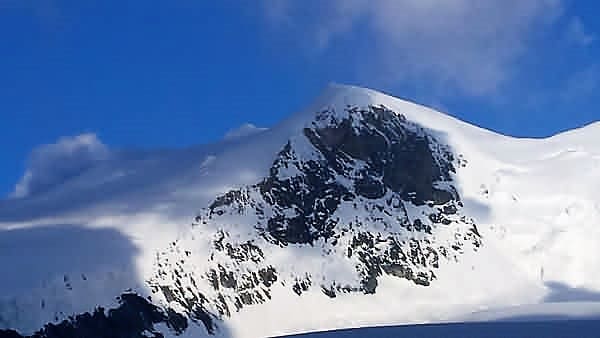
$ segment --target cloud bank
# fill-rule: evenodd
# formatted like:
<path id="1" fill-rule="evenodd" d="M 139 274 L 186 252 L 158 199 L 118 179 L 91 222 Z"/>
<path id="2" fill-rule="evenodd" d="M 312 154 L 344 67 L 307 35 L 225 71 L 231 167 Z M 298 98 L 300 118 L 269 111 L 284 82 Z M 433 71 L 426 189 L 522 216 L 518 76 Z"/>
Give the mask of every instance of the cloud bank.
<path id="1" fill-rule="evenodd" d="M 110 154 L 109 149 L 93 134 L 89 133 L 71 137 L 62 137 L 56 143 L 43 145 L 34 149 L 30 155 L 28 161 L 28 167 L 24 175 L 15 187 L 12 197 L 17 198 L 25 197 L 40 192 L 46 191 L 58 184 L 81 173 L 92 166 L 99 161 L 107 159 Z"/>
<path id="2" fill-rule="evenodd" d="M 527 52 L 531 40 L 535 34 L 554 22 L 562 14 L 562 3 L 558 0 L 512 0 L 490 1 L 466 0 L 348 0 L 306 1 L 280 0 L 265 2 L 264 7 L 267 19 L 280 30 L 295 32 L 300 40 L 307 35 L 318 49 L 332 48 L 338 39 L 351 34 L 362 36 L 365 40 L 361 47 L 368 50 L 368 55 L 361 59 L 373 66 L 374 71 L 389 77 L 394 81 L 407 81 L 425 80 L 439 89 L 448 88 L 472 96 L 491 95 L 511 77 L 520 56 Z"/>

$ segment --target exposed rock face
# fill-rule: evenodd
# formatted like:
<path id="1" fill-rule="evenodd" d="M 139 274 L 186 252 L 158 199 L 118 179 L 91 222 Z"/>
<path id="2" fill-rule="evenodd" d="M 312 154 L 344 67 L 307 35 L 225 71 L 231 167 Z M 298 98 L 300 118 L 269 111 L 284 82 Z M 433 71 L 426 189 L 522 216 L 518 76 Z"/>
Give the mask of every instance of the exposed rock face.
<path id="1" fill-rule="evenodd" d="M 389 192 L 393 200 L 398 200 L 392 209 L 402 209 L 404 200 L 418 206 L 428 204 L 443 205 L 452 201 L 461 202 L 451 180 L 451 172 L 455 172 L 452 153 L 440 144 L 424 130 L 407 122 L 405 118 L 382 107 L 370 107 L 370 110 L 349 109 L 346 116 L 339 121 L 332 112 L 321 112 L 312 127 L 304 129 L 304 134 L 320 154 L 320 159 L 302 160 L 288 142 L 277 158 L 267 179 L 258 185 L 262 197 L 270 204 L 282 209 L 293 209 L 298 216 L 287 218 L 280 214 L 268 220 L 268 233 L 283 243 L 311 243 L 315 238 L 332 236 L 335 225 L 332 216 L 342 201 L 356 201 L 361 197 L 370 200 L 381 199 Z M 292 177 L 285 176 L 290 168 L 303 174 Z M 351 182 L 351 185 L 343 185 L 344 181 Z"/>
<path id="2" fill-rule="evenodd" d="M 434 133 L 408 121 L 404 117 L 381 106 L 349 107 L 343 112 L 325 111 L 318 114 L 314 122 L 286 144 L 276 157 L 267 177 L 255 185 L 231 191 L 219 197 L 198 216 L 189 235 L 179 240 L 156 258 L 157 275 L 148 282 L 171 303 L 179 304 L 192 319 L 197 308 L 227 317 L 244 307 L 269 301 L 274 287 L 284 287 L 299 295 L 314 287 L 333 298 L 340 292 L 376 293 L 379 277 L 385 274 L 409 280 L 418 285 L 427 286 L 436 279 L 435 270 L 443 263 L 456 260 L 465 249 L 477 249 L 482 243 L 474 223 L 461 213 L 462 203 L 452 178 L 457 162 L 450 148 L 435 137 Z M 317 253 L 327 262 L 319 266 L 288 261 L 295 259 L 292 253 Z M 210 243 L 199 240 L 212 233 Z M 338 270 L 346 268 L 341 274 L 330 273 Z"/>
<path id="3" fill-rule="evenodd" d="M 165 336 L 155 328 L 156 324 L 164 323 L 175 335 L 183 333 L 188 327 L 188 321 L 186 317 L 171 310 L 165 311 L 154 305 L 150 301 L 135 294 L 124 294 L 119 297 L 120 307 L 106 311 L 102 308 L 98 308 L 92 313 L 84 313 L 73 317 L 58 324 L 48 324 L 43 328 L 29 337 L 36 338 L 104 338 L 109 337 L 132 338 L 141 338 L 145 337 L 160 338 Z M 24 336 L 13 330 L 0 330 L 0 338 L 23 338 Z M 213 327 L 211 322 L 209 327 Z"/>

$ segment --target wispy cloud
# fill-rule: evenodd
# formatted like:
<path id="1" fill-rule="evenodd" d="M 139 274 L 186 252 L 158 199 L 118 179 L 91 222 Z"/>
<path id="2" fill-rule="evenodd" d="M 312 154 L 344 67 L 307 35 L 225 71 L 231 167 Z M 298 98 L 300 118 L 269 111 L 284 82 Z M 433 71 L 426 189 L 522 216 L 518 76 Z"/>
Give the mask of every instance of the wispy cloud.
<path id="1" fill-rule="evenodd" d="M 591 44 L 596 40 L 595 36 L 587 31 L 582 20 L 578 17 L 573 17 L 570 22 L 567 28 L 567 36 L 568 40 L 579 45 L 583 46 L 587 46 Z"/>
<path id="2" fill-rule="evenodd" d="M 600 88 L 600 65 L 595 64 L 587 67 L 571 75 L 565 82 L 564 86 L 560 94 L 560 98 L 566 103 L 570 104 L 579 102 L 594 97 Z"/>
<path id="3" fill-rule="evenodd" d="M 39 0 L 33 1 L 11 0 L 0 0 L 0 10 L 6 11 L 15 9 L 27 11 L 36 18 L 41 26 L 46 30 L 52 32 L 64 24 L 64 18 L 57 0 Z"/>
<path id="4" fill-rule="evenodd" d="M 294 26 L 299 39 L 308 36 L 317 48 L 335 48 L 337 39 L 353 33 L 364 39 L 361 49 L 368 49 L 368 56 L 362 58 L 364 66 L 397 82 L 424 81 L 434 84 L 438 88 L 457 90 L 467 95 L 476 96 L 492 94 L 509 79 L 520 57 L 527 52 L 533 33 L 554 22 L 563 12 L 560 0 L 513 0 L 491 1 L 461 0 L 356 0 L 304 1 L 280 0 L 265 2 L 265 10 L 270 21 L 275 24 L 285 22 L 279 31 L 285 31 L 285 27 Z"/>

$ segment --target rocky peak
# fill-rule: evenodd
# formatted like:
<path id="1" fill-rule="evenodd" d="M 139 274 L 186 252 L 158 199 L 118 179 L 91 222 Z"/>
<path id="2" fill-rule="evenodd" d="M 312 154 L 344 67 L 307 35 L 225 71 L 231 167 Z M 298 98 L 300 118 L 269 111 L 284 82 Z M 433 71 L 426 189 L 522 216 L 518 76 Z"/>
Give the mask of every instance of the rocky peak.
<path id="1" fill-rule="evenodd" d="M 321 110 L 299 135 L 291 137 L 276 156 L 267 177 L 253 185 L 230 191 L 218 197 L 198 215 L 190 234 L 173 243 L 171 247 L 156 258 L 157 275 L 150 282 L 156 292 L 176 304 L 193 319 L 195 314 L 209 312 L 216 316 L 229 316 L 243 307 L 268 302 L 275 287 L 284 287 L 299 295 L 316 287 L 329 297 L 345 292 L 376 293 L 379 277 L 385 274 L 410 280 L 418 285 L 427 286 L 437 278 L 435 271 L 439 266 L 456 260 L 466 248 L 476 249 L 482 243 L 474 223 L 461 213 L 462 203 L 452 178 L 456 171 L 455 156 L 449 146 L 434 137 L 433 133 L 384 106 L 371 104 L 364 106 L 348 106 Z M 320 253 L 322 264 L 290 266 L 289 259 L 303 259 L 289 255 L 313 255 L 316 248 Z M 198 239 L 210 237 L 210 247 L 204 247 Z M 343 274 L 338 274 L 342 266 L 347 268 Z M 198 263 L 209 257 L 207 264 Z"/>
<path id="2" fill-rule="evenodd" d="M 458 195 L 451 185 L 439 184 L 451 181 L 451 173 L 455 172 L 453 155 L 448 146 L 442 145 L 429 134 L 425 129 L 407 121 L 405 117 L 382 106 L 371 106 L 364 108 L 348 107 L 341 116 L 331 111 L 325 111 L 318 114 L 312 128 L 305 128 L 304 133 L 316 148 L 331 159 L 340 159 L 353 162 L 361 161 L 366 166 L 359 172 L 361 186 L 372 184 L 379 193 L 371 194 L 365 191 L 365 198 L 380 198 L 386 189 L 401 194 L 404 199 L 420 205 L 430 201 L 436 204 L 442 204 L 454 199 L 458 199 Z M 336 161 L 330 161 L 337 173 L 344 174 L 343 169 L 338 166 Z"/>

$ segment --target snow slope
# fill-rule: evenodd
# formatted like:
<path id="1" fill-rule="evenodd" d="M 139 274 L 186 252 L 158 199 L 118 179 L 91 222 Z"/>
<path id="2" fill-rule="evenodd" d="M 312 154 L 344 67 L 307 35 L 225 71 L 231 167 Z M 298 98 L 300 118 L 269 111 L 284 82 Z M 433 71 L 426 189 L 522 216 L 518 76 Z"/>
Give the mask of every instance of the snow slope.
<path id="1" fill-rule="evenodd" d="M 12 196 L 0 201 L 0 265 L 7 277 L 0 279 L 0 325 L 28 335 L 45 325 L 99 307 L 116 308 L 118 296 L 126 291 L 152 297 L 152 302 L 164 309 L 172 309 L 192 319 L 194 310 L 209 314 L 218 327 L 214 333 L 221 336 L 258 337 L 358 326 L 499 318 L 500 309 L 560 302 L 600 302 L 600 266 L 594 252 L 600 241 L 600 198 L 596 193 L 600 187 L 600 123 L 544 139 L 517 139 L 493 133 L 427 108 L 364 88 L 331 85 L 312 105 L 268 130 L 243 129 L 214 144 L 174 150 L 111 150 L 92 136 L 63 139 L 51 146 L 40 147 L 32 156 L 30 168 Z M 245 207 L 261 205 L 267 217 L 294 218 L 299 212 L 265 200 L 264 188 L 286 144 L 292 145 L 288 155 L 300 166 L 284 163 L 273 179 L 277 182 L 309 175 L 301 171 L 313 160 L 331 164 L 324 154 L 332 147 L 317 148 L 308 140 L 305 128 L 315 128 L 317 137 L 327 140 L 326 130 L 349 116 L 360 116 L 352 130 L 372 131 L 373 124 L 360 125 L 365 113 L 348 113 L 349 108 L 382 107 L 405 118 L 397 127 L 409 140 L 427 140 L 437 166 L 443 171 L 444 148 L 451 152 L 447 182 L 433 182 L 433 191 L 455 188 L 461 202 L 455 217 L 449 229 L 423 216 L 459 200 L 417 203 L 408 191 L 390 191 L 377 198 L 357 197 L 352 201 L 368 211 L 355 212 L 345 201 L 324 220 L 348 224 L 360 216 L 368 234 L 391 234 L 408 253 L 409 238 L 427 244 L 441 257 L 440 247 L 452 248 L 455 239 L 461 248 L 435 265 L 425 253 L 417 253 L 409 266 L 413 273 L 421 272 L 428 277 L 399 277 L 388 270 L 378 275 L 374 293 L 366 282 L 371 268 L 386 269 L 398 262 L 363 263 L 365 255 L 388 260 L 391 243 L 380 252 L 352 244 L 359 233 L 354 229 L 335 238 L 321 232 L 305 241 L 289 236 L 274 242 L 271 229 L 254 214 L 233 212 L 229 204 L 223 207 L 224 216 L 213 214 L 215 201 L 236 189 L 248 194 Z M 210 272 L 221 267 L 231 270 L 239 282 L 246 272 L 264 272 L 270 265 L 277 270 L 277 280 L 252 286 L 253 295 L 239 309 L 234 302 L 246 290 L 222 287 L 218 290 L 211 286 Z M 214 247 L 215 237 L 224 229 L 231 247 L 240 248 L 248 240 L 259 246 L 263 258 L 237 260 Z M 433 229 L 431 233 L 404 227 L 388 229 L 401 212 L 386 208 L 376 211 L 389 197 L 402 200 L 408 223 L 420 218 Z M 348 160 L 352 167 L 320 182 L 358 194 L 351 187 L 368 161 Z M 179 272 L 186 274 L 188 290 L 171 299 L 160 287 L 177 287 Z M 190 320 L 190 328 L 182 334 L 207 333 L 200 320 Z M 346 245 L 361 253 L 348 259 L 339 245 Z M 470 233 L 472 224 L 476 224 L 477 240 L 462 238 Z M 194 306 L 182 306 L 181 300 L 196 296 Z M 189 282 L 189 276 L 196 276 L 199 286 Z M 164 328 L 164 334 L 176 334 L 172 329 Z M 335 297 L 323 292 L 330 287 Z"/>

